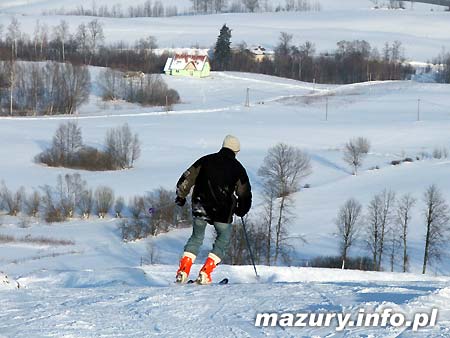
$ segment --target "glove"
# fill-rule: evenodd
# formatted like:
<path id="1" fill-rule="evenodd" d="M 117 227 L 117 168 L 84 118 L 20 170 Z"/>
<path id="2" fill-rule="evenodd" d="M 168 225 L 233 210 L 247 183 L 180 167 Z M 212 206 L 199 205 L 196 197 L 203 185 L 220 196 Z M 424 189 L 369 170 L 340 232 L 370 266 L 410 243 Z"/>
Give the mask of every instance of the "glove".
<path id="1" fill-rule="evenodd" d="M 182 207 L 184 206 L 186 202 L 186 198 L 184 198 L 177 196 L 175 200 L 175 202 L 178 206 Z"/>
<path id="2" fill-rule="evenodd" d="M 234 212 L 236 216 L 240 217 L 244 217 L 246 215 L 247 211 L 244 209 L 242 207 L 240 203 L 237 203 L 237 204 L 236 208 Z"/>

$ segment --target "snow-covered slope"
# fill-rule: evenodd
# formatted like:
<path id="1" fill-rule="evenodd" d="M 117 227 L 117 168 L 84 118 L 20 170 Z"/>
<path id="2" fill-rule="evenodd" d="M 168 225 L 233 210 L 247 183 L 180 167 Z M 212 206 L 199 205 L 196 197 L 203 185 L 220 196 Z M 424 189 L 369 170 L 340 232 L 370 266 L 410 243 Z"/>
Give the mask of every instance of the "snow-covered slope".
<path id="1" fill-rule="evenodd" d="M 297 195 L 296 219 L 291 226 L 291 243 L 295 249 L 293 265 L 317 255 L 336 254 L 338 248 L 334 235 L 334 218 L 338 208 L 347 197 L 355 197 L 365 205 L 373 195 L 385 188 L 401 193 L 409 192 L 419 199 L 428 184 L 437 183 L 449 199 L 448 160 L 421 160 L 395 167 L 388 165 L 391 160 L 420 154 L 449 144 L 448 85 L 402 82 L 368 83 L 343 86 L 317 85 L 253 74 L 215 73 L 207 80 L 164 77 L 181 94 L 183 101 L 173 112 L 163 113 L 157 108 L 143 108 L 127 104 L 103 105 L 93 92 L 91 100 L 76 117 L 0 119 L 0 138 L 9 145 L 0 149 L 0 158 L 7 158 L 0 168 L 0 176 L 12 189 L 24 185 L 28 189 L 54 183 L 57 175 L 73 170 L 44 168 L 33 163 L 33 157 L 47 145 L 58 124 L 69 119 L 78 119 L 86 143 L 99 146 L 107 129 L 127 122 L 142 138 L 142 156 L 134 170 L 103 173 L 81 173 L 92 186 L 103 184 L 113 187 L 117 195 L 128 197 L 162 186 L 172 188 L 182 171 L 198 156 L 217 150 L 225 133 L 233 133 L 241 138 L 242 150 L 238 157 L 247 168 L 255 190 L 255 207 L 251 217 L 258 220 L 259 189 L 257 171 L 268 148 L 278 142 L 300 146 L 311 154 L 314 173 L 306 182 L 312 186 Z M 183 246 L 191 229 L 178 230 L 152 239 L 157 265 L 140 265 L 142 257 L 146 258 L 149 239 L 133 243 L 122 243 L 116 220 L 77 221 L 49 226 L 32 224 L 31 228 L 17 227 L 18 219 L 3 217 L 0 233 L 18 238 L 46 237 L 74 242 L 68 245 L 29 244 L 19 241 L 0 245 L 0 269 L 21 283 L 21 290 L 0 290 L 2 334 L 8 337 L 50 336 L 96 337 L 105 335 L 136 337 L 154 336 L 176 337 L 182 329 L 187 337 L 323 336 L 332 333 L 337 337 L 373 336 L 378 337 L 415 337 L 412 332 L 403 328 L 356 328 L 337 333 L 334 328 L 309 328 L 299 332 L 292 329 L 253 327 L 256 312 L 348 311 L 354 313 L 363 307 L 374 312 L 388 305 L 411 316 L 417 311 L 440 307 L 439 326 L 419 331 L 418 336 L 433 337 L 446 334 L 450 328 L 449 315 L 445 305 L 449 301 L 448 278 L 406 274 L 372 273 L 302 268 L 257 267 L 262 279 L 255 280 L 252 267 L 219 266 L 214 278 L 230 277 L 232 285 L 200 288 L 172 286 L 173 275 Z M 372 149 L 358 177 L 351 176 L 342 159 L 341 149 L 344 143 L 352 136 L 366 136 L 372 141 Z M 419 271 L 423 249 L 423 228 L 421 206 L 416 206 L 410 234 L 411 271 Z M 213 232 L 210 227 L 195 272 L 211 245 Z M 432 272 L 447 273 L 450 269 L 445 262 L 431 267 Z M 251 107 L 244 107 L 246 88 L 250 88 Z M 421 121 L 417 121 L 417 98 L 421 98 Z M 361 242 L 351 253 L 365 252 Z M 325 120 L 325 97 L 328 97 L 328 121 Z M 305 237 L 307 244 L 295 239 L 299 234 Z M 381 168 L 376 171 L 368 169 L 377 165 Z"/>
<path id="2" fill-rule="evenodd" d="M 341 86 L 316 85 L 261 75 L 230 73 L 215 73 L 205 80 L 164 77 L 172 87 L 179 91 L 183 101 L 173 112 L 165 113 L 159 108 L 145 108 L 121 103 L 105 105 L 94 95 L 78 116 L 70 117 L 0 119 L 0 136 L 12 146 L 0 148 L 0 158 L 9 158 L 0 167 L 0 176 L 10 188 L 16 189 L 23 185 L 30 191 L 44 184 L 54 185 L 58 174 L 75 172 L 59 168 L 50 169 L 33 163 L 33 158 L 48 145 L 57 126 L 66 120 L 75 118 L 82 128 L 84 143 L 101 147 L 106 130 L 127 122 L 142 140 L 142 156 L 133 170 L 103 173 L 80 172 L 91 186 L 105 185 L 113 187 L 116 194 L 127 198 L 161 187 L 172 189 L 179 176 L 196 158 L 218 149 L 224 135 L 231 133 L 241 138 L 242 148 L 239 158 L 247 168 L 256 193 L 253 217 L 258 222 L 259 182 L 257 172 L 269 147 L 281 142 L 301 147 L 311 155 L 313 163 L 313 174 L 304 181 L 312 187 L 297 194 L 296 217 L 290 228 L 296 259 L 303 260 L 321 254 L 336 254 L 338 249 L 333 234 L 335 230 L 334 219 L 338 209 L 347 198 L 354 197 L 366 206 L 374 194 L 390 188 L 398 194 L 411 193 L 419 202 L 414 210 L 410 236 L 413 271 L 419 271 L 423 251 L 422 244 L 424 233 L 421 197 L 427 186 L 437 184 L 449 200 L 448 159 L 435 160 L 427 158 L 397 166 L 391 166 L 389 162 L 407 157 L 420 158 L 436 149 L 449 146 L 450 100 L 447 95 L 448 85 L 401 82 L 369 83 Z M 359 176 L 353 177 L 342 158 L 342 146 L 352 137 L 366 136 L 373 145 Z M 244 107 L 246 88 L 250 88 L 251 108 Z M 444 265 L 434 267 L 441 272 L 450 271 L 450 266 Z M 420 97 L 421 117 L 417 122 L 417 105 Z M 328 121 L 325 121 L 326 99 L 328 96 Z M 295 239 L 301 235 L 307 240 L 307 244 Z M 363 243 L 355 253 L 364 251 Z M 381 170 L 368 170 L 377 166 Z"/>

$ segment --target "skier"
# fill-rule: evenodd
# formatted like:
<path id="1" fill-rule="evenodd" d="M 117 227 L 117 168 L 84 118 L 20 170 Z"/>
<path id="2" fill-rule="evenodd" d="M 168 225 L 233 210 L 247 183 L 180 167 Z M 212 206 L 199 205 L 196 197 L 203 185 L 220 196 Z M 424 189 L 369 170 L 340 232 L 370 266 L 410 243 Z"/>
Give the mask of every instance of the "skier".
<path id="1" fill-rule="evenodd" d="M 251 186 L 245 169 L 235 157 L 240 150 L 240 141 L 232 135 L 227 135 L 219 152 L 207 155 L 199 159 L 187 170 L 183 174 L 177 184 L 176 198 L 175 203 L 180 206 L 184 205 L 192 187 L 194 186 L 192 198 L 193 231 L 184 248 L 184 253 L 177 272 L 176 281 L 184 284 L 188 279 L 191 267 L 203 242 L 206 227 L 208 223 L 214 225 L 217 235 L 213 247 L 200 271 L 196 282 L 200 284 L 208 284 L 212 282 L 211 273 L 224 257 L 228 248 L 231 234 L 231 225 L 233 213 L 242 218 L 250 210 L 252 199 Z"/>

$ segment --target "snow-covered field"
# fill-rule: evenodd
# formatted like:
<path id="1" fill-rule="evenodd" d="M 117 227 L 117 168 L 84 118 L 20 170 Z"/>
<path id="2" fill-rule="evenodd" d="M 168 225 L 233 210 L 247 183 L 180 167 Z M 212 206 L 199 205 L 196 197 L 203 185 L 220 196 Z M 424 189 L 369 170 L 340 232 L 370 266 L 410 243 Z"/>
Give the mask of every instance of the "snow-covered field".
<path id="1" fill-rule="evenodd" d="M 0 243 L 0 337 L 244 337 L 450 337 L 450 276 L 448 254 L 440 264 L 431 265 L 426 276 L 420 275 L 424 235 L 422 194 L 429 185 L 436 184 L 450 202 L 449 159 L 430 159 L 433 149 L 450 147 L 450 85 L 404 81 L 373 82 L 341 86 L 313 84 L 261 75 L 215 71 L 208 79 L 194 79 L 163 77 L 181 96 L 183 102 L 168 113 L 157 107 L 141 107 L 130 103 L 102 103 L 95 83 L 88 103 L 81 107 L 78 115 L 34 118 L 0 118 L 0 177 L 12 190 L 23 186 L 30 192 L 46 184 L 55 185 L 57 175 L 76 171 L 43 167 L 34 163 L 33 157 L 47 147 L 58 125 L 73 118 L 82 126 L 84 144 L 101 147 L 106 130 L 127 123 L 142 141 L 142 155 L 132 170 L 96 173 L 80 171 L 90 186 L 108 185 L 125 199 L 161 187 L 172 189 L 181 173 L 199 156 L 218 150 L 225 135 L 230 133 L 240 137 L 242 148 L 238 158 L 247 169 L 255 192 L 255 202 L 250 217 L 258 221 L 260 202 L 258 170 L 269 147 L 281 142 L 300 147 L 311 155 L 314 173 L 302 183 L 312 186 L 295 195 L 295 219 L 289 227 L 290 244 L 294 247 L 292 267 L 257 267 L 262 278 L 255 279 L 252 266 L 220 266 L 214 278 L 230 277 L 231 283 L 226 286 L 174 286 L 172 282 L 182 248 L 191 230 L 181 229 L 150 239 L 123 244 L 115 219 L 82 221 L 76 219 L 63 224 L 45 225 L 0 215 L 0 235 L 16 238 Z M 297 43 L 307 40 L 315 41 L 320 49 L 333 49 L 339 39 L 365 39 L 380 48 L 385 41 L 402 40 L 409 58 L 416 60 L 431 59 L 450 43 L 448 14 L 435 6 L 417 4 L 405 11 L 372 10 L 370 1 L 342 1 L 322 0 L 322 12 L 239 14 L 150 19 L 103 19 L 107 40 L 124 39 L 132 41 L 148 34 L 156 35 L 161 47 L 186 47 L 198 43 L 207 47 L 214 43 L 219 26 L 225 22 L 233 28 L 233 41 L 272 45 L 276 44 L 280 30 L 295 33 Z M 419 200 L 413 212 L 410 235 L 411 274 L 360 272 L 296 267 L 315 256 L 338 254 L 334 220 L 338 209 L 347 198 L 354 197 L 366 207 L 372 196 L 390 188 L 399 195 L 410 193 Z M 411 316 L 418 311 L 440 310 L 437 328 L 423 328 L 418 334 L 404 328 L 348 328 L 340 333 L 331 328 L 261 328 L 253 326 L 257 312 L 321 312 L 328 311 L 357 313 L 360 308 L 377 312 L 387 306 Z M 42 10 L 79 5 L 81 0 L 66 3 L 61 1 L 0 1 L 0 23 L 7 27 L 11 15 L 17 15 L 24 30 L 32 34 L 36 19 L 53 25 L 66 18 L 73 29 L 80 23 L 93 18 L 40 16 Z M 373 146 L 358 176 L 352 176 L 342 157 L 342 148 L 349 138 L 366 136 Z M 207 239 L 192 273 L 197 272 L 212 243 L 213 231 L 208 227 Z M 363 242 L 358 241 L 350 255 L 366 254 Z M 391 167 L 390 161 L 413 157 L 414 162 Z M 157 264 L 146 264 L 150 244 Z M 248 87 L 251 107 L 243 107 Z M 90 68 L 94 81 L 101 69 Z M 26 241 L 45 237 L 53 241 Z"/>

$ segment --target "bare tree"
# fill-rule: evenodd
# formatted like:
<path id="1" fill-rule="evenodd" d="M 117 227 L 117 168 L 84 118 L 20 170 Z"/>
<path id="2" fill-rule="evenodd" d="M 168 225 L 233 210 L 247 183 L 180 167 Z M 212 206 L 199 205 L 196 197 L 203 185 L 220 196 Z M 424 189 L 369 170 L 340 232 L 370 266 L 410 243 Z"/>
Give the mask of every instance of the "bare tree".
<path id="1" fill-rule="evenodd" d="M 395 198 L 395 193 L 385 190 L 381 193 L 376 195 L 370 202 L 368 208 L 367 220 L 368 224 L 367 233 L 367 244 L 373 258 L 374 270 L 380 271 L 384 252 L 385 242 L 385 237 L 389 230 L 393 219 L 392 208 Z"/>
<path id="2" fill-rule="evenodd" d="M 88 68 L 84 66 L 75 66 L 71 64 L 60 65 L 62 75 L 61 79 L 63 104 L 64 109 L 62 112 L 66 114 L 73 114 L 80 105 L 88 100 L 90 92 L 90 76 Z"/>
<path id="3" fill-rule="evenodd" d="M 114 207 L 114 211 L 116 216 L 116 218 L 122 218 L 122 216 L 123 210 L 125 206 L 125 202 L 123 198 L 122 197 L 118 197 L 116 200 Z"/>
<path id="4" fill-rule="evenodd" d="M 389 249 L 390 271 L 394 273 L 394 268 L 396 260 L 397 255 L 397 251 L 401 248 L 401 237 L 394 227 L 390 229 L 389 234 Z"/>
<path id="5" fill-rule="evenodd" d="M 42 59 L 44 48 L 48 45 L 48 41 L 49 29 L 47 25 L 46 24 L 42 24 L 40 28 L 39 41 L 39 54 Z"/>
<path id="6" fill-rule="evenodd" d="M 81 53 L 83 57 L 84 63 L 85 64 L 87 64 L 89 49 L 89 34 L 87 26 L 83 23 L 78 26 L 78 28 L 76 34 L 76 39 L 78 43 L 78 48 L 81 49 Z"/>
<path id="7" fill-rule="evenodd" d="M 95 55 L 96 51 L 99 46 L 104 40 L 103 25 L 96 19 L 91 21 L 87 24 L 87 28 L 89 33 L 89 45 L 90 53 L 91 55 L 89 60 L 89 64 L 91 64 L 93 56 Z"/>
<path id="8" fill-rule="evenodd" d="M 342 269 L 346 269 L 345 268 L 348 252 L 353 243 L 359 229 L 362 207 L 358 201 L 354 199 L 348 199 L 345 203 L 340 209 L 337 217 L 335 223 L 338 229 L 338 234 L 340 238 L 340 244 L 342 260 Z"/>
<path id="9" fill-rule="evenodd" d="M 99 218 L 103 219 L 107 215 L 109 211 L 112 207 L 114 202 L 114 193 L 111 188 L 103 186 L 101 186 L 96 189 L 95 194 L 95 204 L 96 208 Z"/>
<path id="10" fill-rule="evenodd" d="M 221 13 L 227 6 L 227 4 L 228 0 L 214 0 L 214 9 L 216 13 Z"/>
<path id="11" fill-rule="evenodd" d="M 146 201 L 153 210 L 151 219 L 149 233 L 150 235 L 155 236 L 159 233 L 168 231 L 170 226 L 175 225 L 177 221 L 176 214 L 177 209 L 175 204 L 172 202 L 176 195 L 174 191 L 170 191 L 163 188 L 160 188 L 153 191 L 146 196 Z"/>
<path id="12" fill-rule="evenodd" d="M 450 217 L 449 207 L 442 194 L 436 185 L 431 185 L 424 194 L 425 209 L 424 210 L 426 230 L 425 245 L 423 268 L 423 274 L 425 274 L 428 263 L 434 260 L 438 262 L 441 258 L 443 250 L 449 239 L 448 237 Z"/>
<path id="13" fill-rule="evenodd" d="M 0 205 L 3 205 L 7 212 L 11 216 L 17 216 L 22 209 L 22 205 L 25 195 L 25 191 L 23 187 L 17 190 L 15 193 L 8 189 L 4 182 L 2 182 L 0 193 Z"/>
<path id="14" fill-rule="evenodd" d="M 81 215 L 83 219 L 89 219 L 90 215 L 92 214 L 92 210 L 94 205 L 94 199 L 92 189 L 84 189 L 81 193 L 78 203 L 78 207 Z"/>
<path id="15" fill-rule="evenodd" d="M 396 224 L 401 235 L 400 237 L 403 250 L 403 261 L 402 268 L 405 273 L 408 269 L 409 259 L 407 247 L 407 238 L 409 229 L 409 225 L 411 220 L 411 211 L 416 202 L 416 201 L 410 194 L 406 194 L 399 199 L 396 209 Z"/>
<path id="16" fill-rule="evenodd" d="M 26 198 L 25 197 L 24 203 L 26 214 L 33 217 L 37 217 L 41 204 L 41 197 L 38 191 L 34 191 L 31 195 Z"/>
<path id="17" fill-rule="evenodd" d="M 15 60 L 16 59 L 11 58 L 10 66 L 9 89 L 10 99 L 10 103 L 9 112 L 11 116 L 13 115 L 14 97 L 14 90 L 16 82 L 17 66 Z"/>
<path id="18" fill-rule="evenodd" d="M 289 212 L 289 208 L 291 201 L 291 194 L 300 190 L 300 184 L 301 180 L 311 174 L 311 170 L 310 157 L 299 148 L 280 143 L 269 149 L 268 153 L 265 158 L 263 164 L 258 171 L 258 175 L 262 178 L 263 185 L 267 187 L 272 186 L 274 195 L 279 201 L 279 205 L 275 229 L 275 250 L 274 261 L 277 262 L 281 249 L 283 238 L 285 234 L 285 226 L 289 221 L 290 216 Z"/>
<path id="19" fill-rule="evenodd" d="M 50 152 L 55 165 L 66 165 L 73 160 L 75 155 L 83 146 L 81 129 L 76 122 L 70 121 L 64 124 L 60 124 L 53 138 L 52 145 Z"/>
<path id="20" fill-rule="evenodd" d="M 265 227 L 265 231 L 267 235 L 265 240 L 266 244 L 265 251 L 265 263 L 270 266 L 271 264 L 273 240 L 274 224 L 274 220 L 276 211 L 275 209 L 276 197 L 277 199 L 275 188 L 272 184 L 263 184 L 263 203 L 264 211 L 262 223 Z"/>
<path id="21" fill-rule="evenodd" d="M 46 185 L 41 188 L 43 192 L 42 199 L 43 210 L 44 216 L 45 221 L 50 223 L 57 222 L 61 222 L 66 219 L 62 211 L 53 188 L 48 185 Z"/>
<path id="22" fill-rule="evenodd" d="M 66 21 L 62 20 L 59 25 L 54 28 L 55 41 L 56 40 L 60 41 L 61 47 L 61 51 L 62 61 L 65 62 L 65 46 L 67 39 L 68 41 L 69 33 L 69 27 Z"/>
<path id="23" fill-rule="evenodd" d="M 367 222 L 368 226 L 367 231 L 367 245 L 372 255 L 373 269 L 376 270 L 378 265 L 377 263 L 380 233 L 381 220 L 380 209 L 381 202 L 378 196 L 375 196 L 370 202 L 368 207 Z"/>
<path id="24" fill-rule="evenodd" d="M 102 90 L 102 96 L 104 100 L 116 100 L 123 97 L 121 91 L 124 85 L 123 82 L 123 73 L 119 71 L 107 68 L 99 74 L 98 82 Z"/>
<path id="25" fill-rule="evenodd" d="M 10 24 L 7 29 L 8 30 L 7 35 L 7 40 L 8 42 L 11 46 L 11 56 L 13 59 L 17 59 L 18 53 L 18 43 L 21 37 L 20 24 L 17 18 L 13 17 Z"/>
<path id="26" fill-rule="evenodd" d="M 366 138 L 362 137 L 358 137 L 350 140 L 345 146 L 344 151 L 344 161 L 348 164 L 353 168 L 353 175 L 357 175 L 358 170 L 361 166 L 364 158 L 370 150 L 370 143 Z"/>
<path id="27" fill-rule="evenodd" d="M 106 152 L 110 157 L 115 165 L 115 167 L 123 169 L 133 167 L 135 161 L 139 158 L 140 154 L 140 143 L 139 138 L 137 134 L 133 135 L 127 123 L 121 127 L 108 130 L 105 143 Z"/>
<path id="28" fill-rule="evenodd" d="M 251 12 L 255 12 L 255 10 L 259 8 L 259 0 L 243 0 L 243 3 L 247 9 L 248 10 Z"/>
<path id="29" fill-rule="evenodd" d="M 63 176 L 58 174 L 57 181 L 57 192 L 60 205 L 63 214 L 66 218 L 70 218 L 74 217 L 75 209 L 79 203 L 86 185 L 86 181 L 82 180 L 80 174 L 77 173 L 73 174 L 67 174 Z"/>
<path id="30" fill-rule="evenodd" d="M 390 231 L 390 227 L 392 223 L 393 219 L 393 213 L 392 208 L 395 202 L 395 193 L 391 191 L 384 190 L 379 196 L 379 200 L 381 201 L 379 213 L 381 217 L 380 218 L 381 223 L 380 224 L 380 238 L 378 252 L 378 261 L 377 259 L 378 265 L 377 270 L 380 271 L 382 262 L 385 244 L 385 238 L 386 234 Z"/>
<path id="31" fill-rule="evenodd" d="M 125 232 L 127 235 L 127 239 L 137 239 L 145 237 L 150 231 L 143 229 L 147 228 L 148 223 L 146 220 L 145 211 L 146 207 L 144 198 L 141 196 L 134 196 L 130 201 L 128 206 L 128 210 L 130 211 L 132 218 L 131 220 L 125 223 L 126 228 Z"/>

